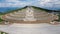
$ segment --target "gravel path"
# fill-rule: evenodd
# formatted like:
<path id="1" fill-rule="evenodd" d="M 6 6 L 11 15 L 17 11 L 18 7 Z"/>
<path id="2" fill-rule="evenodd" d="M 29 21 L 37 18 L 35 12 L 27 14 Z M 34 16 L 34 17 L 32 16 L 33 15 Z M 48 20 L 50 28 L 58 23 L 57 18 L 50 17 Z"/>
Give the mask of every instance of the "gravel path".
<path id="1" fill-rule="evenodd" d="M 60 34 L 60 25 L 56 25 L 44 24 L 13 24 L 11 25 L 0 25 L 0 31 L 8 32 L 10 34 Z"/>

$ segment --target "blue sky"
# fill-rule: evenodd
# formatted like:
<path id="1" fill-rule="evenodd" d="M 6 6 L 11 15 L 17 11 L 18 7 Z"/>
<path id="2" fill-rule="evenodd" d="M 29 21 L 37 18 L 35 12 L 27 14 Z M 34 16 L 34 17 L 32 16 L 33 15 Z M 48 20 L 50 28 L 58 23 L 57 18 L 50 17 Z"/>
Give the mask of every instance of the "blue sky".
<path id="1" fill-rule="evenodd" d="M 0 7 L 23 7 L 28 5 L 28 6 L 32 5 L 30 6 L 35 6 L 44 8 L 49 9 L 60 9 L 60 0 L 0 0 Z"/>

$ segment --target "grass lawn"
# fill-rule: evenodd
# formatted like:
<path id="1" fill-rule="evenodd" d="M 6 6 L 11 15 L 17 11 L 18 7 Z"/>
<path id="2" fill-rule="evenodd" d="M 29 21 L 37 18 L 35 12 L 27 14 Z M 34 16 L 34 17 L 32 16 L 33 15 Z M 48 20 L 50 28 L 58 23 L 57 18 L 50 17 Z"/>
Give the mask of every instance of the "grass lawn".
<path id="1" fill-rule="evenodd" d="M 0 34 L 8 34 L 8 33 L 0 31 Z"/>

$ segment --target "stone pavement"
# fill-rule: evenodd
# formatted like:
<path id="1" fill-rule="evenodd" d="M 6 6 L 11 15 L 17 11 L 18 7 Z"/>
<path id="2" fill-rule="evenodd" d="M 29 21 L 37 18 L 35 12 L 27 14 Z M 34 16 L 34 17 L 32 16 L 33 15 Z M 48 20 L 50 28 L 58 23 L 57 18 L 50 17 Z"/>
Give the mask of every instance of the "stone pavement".
<path id="1" fill-rule="evenodd" d="M 44 23 L 45 24 L 15 24 L 17 23 L 10 25 L 0 25 L 0 31 L 2 31 L 6 32 L 10 34 L 60 34 L 60 25 L 52 25 Z"/>

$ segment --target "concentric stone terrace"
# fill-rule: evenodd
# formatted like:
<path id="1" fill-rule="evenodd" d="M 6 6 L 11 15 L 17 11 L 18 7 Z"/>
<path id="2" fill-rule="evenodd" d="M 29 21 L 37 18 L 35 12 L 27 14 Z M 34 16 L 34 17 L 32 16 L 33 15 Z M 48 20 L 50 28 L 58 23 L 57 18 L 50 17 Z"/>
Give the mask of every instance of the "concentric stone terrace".
<path id="1" fill-rule="evenodd" d="M 32 7 L 28 7 L 26 8 L 21 10 L 15 11 L 15 12 L 4 15 L 2 18 L 3 19 L 10 22 L 11 23 L 28 23 L 26 24 L 30 23 L 32 24 L 35 23 L 48 23 L 54 20 L 57 20 L 58 18 L 58 16 L 51 13 L 46 12 L 43 10 L 39 10 Z"/>

